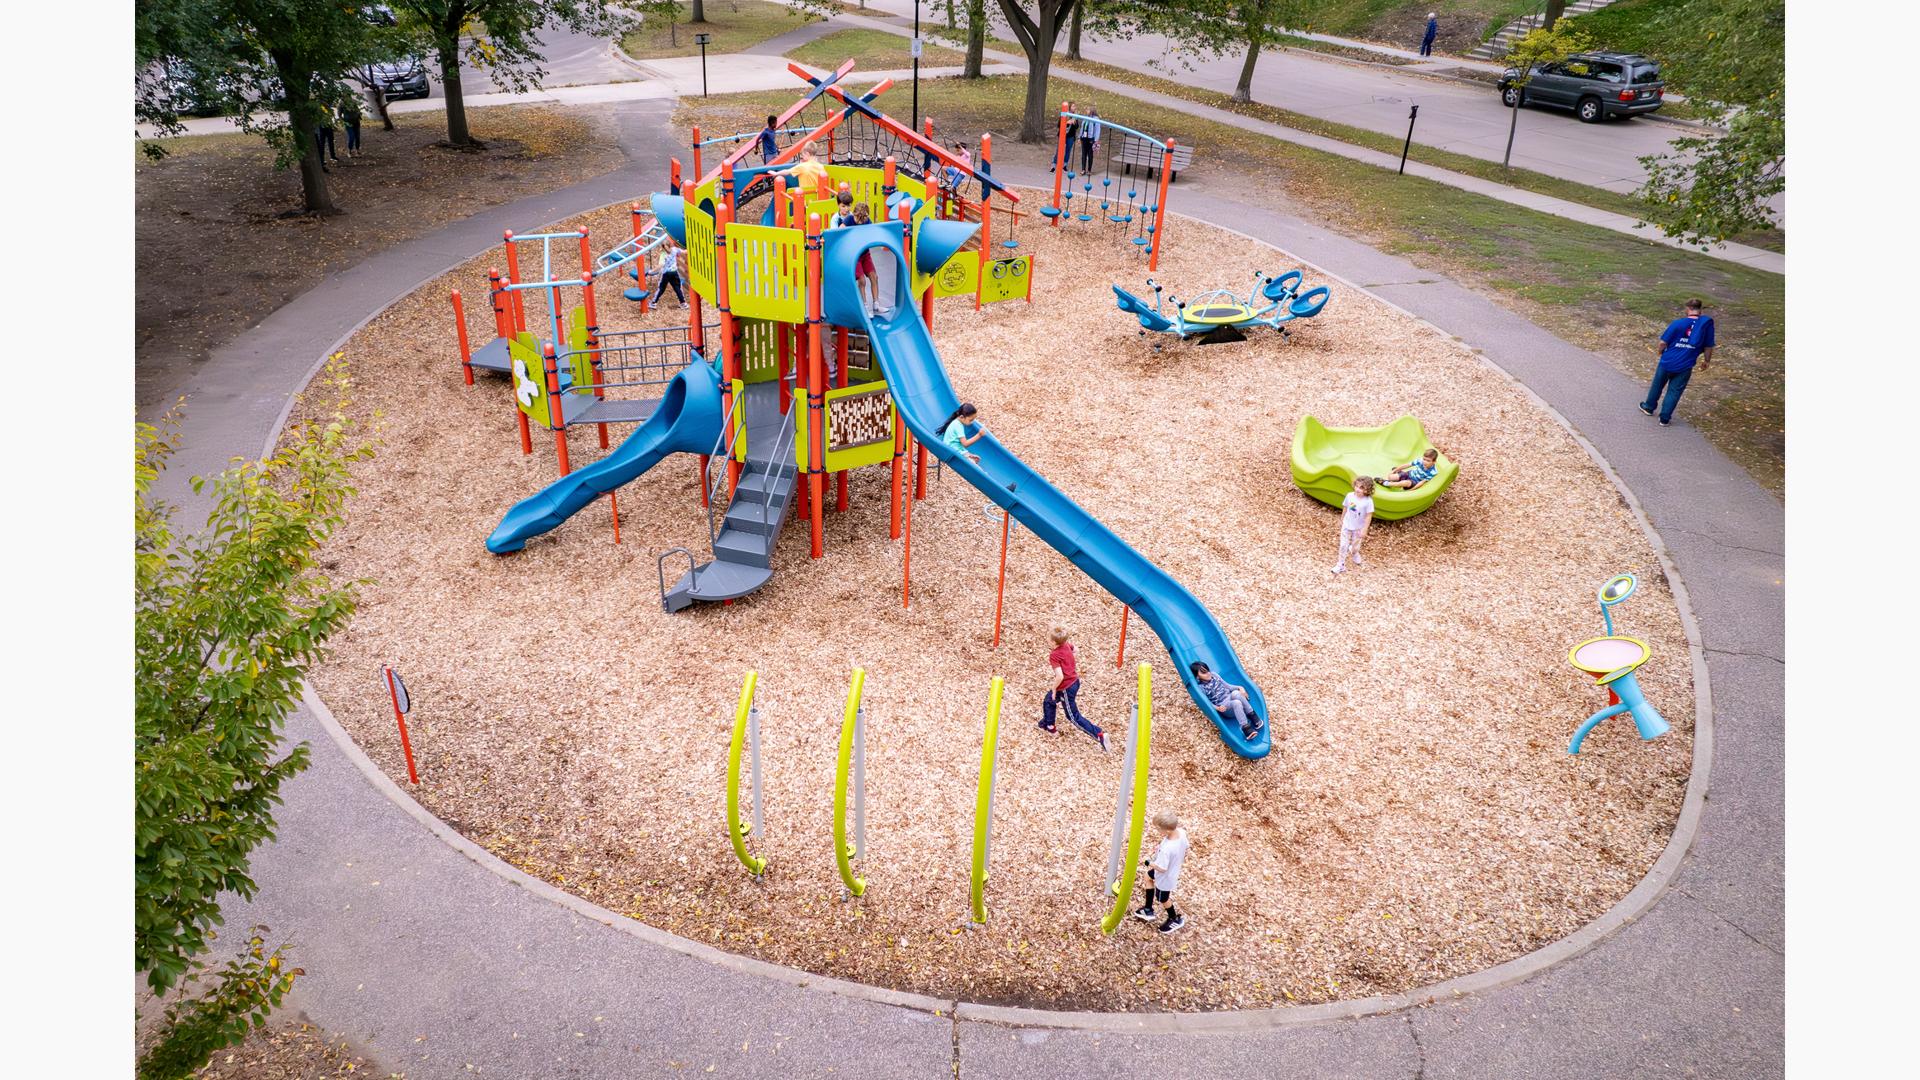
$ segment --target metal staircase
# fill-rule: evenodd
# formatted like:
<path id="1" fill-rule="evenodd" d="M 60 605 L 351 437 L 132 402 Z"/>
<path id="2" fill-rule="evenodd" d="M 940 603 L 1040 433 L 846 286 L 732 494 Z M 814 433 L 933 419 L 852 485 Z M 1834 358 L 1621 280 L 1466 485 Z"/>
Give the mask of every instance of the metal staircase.
<path id="1" fill-rule="evenodd" d="M 1542 25 L 1545 12 L 1536 12 L 1513 21 L 1503 27 L 1487 40 L 1467 53 L 1468 58 L 1498 62 L 1507 55 L 1514 41 Z M 1562 18 L 1570 17 L 1608 6 L 1614 0 L 1577 0 L 1566 6 Z"/>
<path id="2" fill-rule="evenodd" d="M 711 559 L 700 564 L 686 548 L 673 548 L 661 554 L 657 561 L 663 609 L 672 614 L 696 603 L 729 600 L 753 592 L 772 578 L 771 558 L 781 529 L 792 507 L 800 473 L 794 459 L 795 423 L 803 408 L 796 401 L 784 416 L 778 412 L 775 383 L 748 385 L 736 399 L 710 457 L 710 485 L 707 495 Z M 742 439 L 748 445 L 738 483 L 729 499 L 726 462 L 738 456 Z M 665 579 L 665 562 L 676 553 L 686 556 L 689 568 L 670 589 Z M 775 432 L 771 439 L 748 437 L 752 431 Z M 744 415 L 745 424 L 737 423 L 737 414 Z"/>

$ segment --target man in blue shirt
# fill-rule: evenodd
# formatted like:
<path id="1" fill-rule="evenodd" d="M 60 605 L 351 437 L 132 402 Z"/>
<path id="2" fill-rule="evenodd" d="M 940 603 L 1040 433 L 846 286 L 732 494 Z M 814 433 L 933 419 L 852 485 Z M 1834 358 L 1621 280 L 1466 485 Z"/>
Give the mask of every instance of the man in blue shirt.
<path id="1" fill-rule="evenodd" d="M 779 153 L 776 125 L 777 117 L 768 115 L 766 126 L 758 135 L 759 148 L 764 164 L 770 163 Z"/>
<path id="2" fill-rule="evenodd" d="M 1438 30 L 1437 19 L 1437 13 L 1430 12 L 1419 54 L 1426 57 L 1431 55 Z"/>
<path id="3" fill-rule="evenodd" d="M 1703 314 L 1703 303 L 1698 298 L 1687 301 L 1684 315 L 1671 322 L 1659 338 L 1663 347 L 1646 399 L 1638 406 L 1645 414 L 1654 415 L 1657 407 L 1660 424 L 1670 425 L 1674 410 L 1694 370 L 1707 368 L 1716 343 L 1713 319 Z"/>

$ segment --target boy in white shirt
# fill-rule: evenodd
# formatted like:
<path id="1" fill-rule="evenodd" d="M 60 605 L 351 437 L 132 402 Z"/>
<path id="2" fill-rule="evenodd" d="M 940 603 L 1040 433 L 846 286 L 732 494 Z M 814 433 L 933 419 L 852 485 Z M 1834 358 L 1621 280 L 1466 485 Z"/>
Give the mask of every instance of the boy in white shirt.
<path id="1" fill-rule="evenodd" d="M 1345 573 L 1349 556 L 1355 568 L 1364 568 L 1366 564 L 1361 557 L 1361 547 L 1371 522 L 1375 507 L 1372 495 L 1376 484 L 1372 477 L 1360 476 L 1354 479 L 1354 489 L 1345 496 L 1342 503 L 1343 512 L 1339 558 L 1331 572 L 1335 574 Z"/>
<path id="2" fill-rule="evenodd" d="M 1151 923 L 1155 918 L 1155 899 L 1166 905 L 1166 919 L 1157 929 L 1164 934 L 1176 931 L 1185 925 L 1185 918 L 1176 911 L 1170 897 L 1177 886 L 1184 858 L 1189 848 L 1189 839 L 1175 812 L 1165 809 L 1154 816 L 1153 823 L 1161 837 L 1152 856 L 1144 862 L 1148 869 L 1145 905 L 1134 913 L 1137 918 Z"/>

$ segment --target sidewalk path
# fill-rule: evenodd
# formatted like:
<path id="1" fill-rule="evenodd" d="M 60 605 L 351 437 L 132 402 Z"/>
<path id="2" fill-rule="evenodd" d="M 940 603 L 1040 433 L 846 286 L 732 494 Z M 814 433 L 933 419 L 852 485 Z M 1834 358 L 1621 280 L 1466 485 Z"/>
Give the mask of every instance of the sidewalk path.
<path id="1" fill-rule="evenodd" d="M 414 1078 L 690 1076 L 996 1078 L 1168 1075 L 1567 1080 L 1650 1074 L 1756 1080 L 1783 1075 L 1783 517 L 1780 505 L 1684 424 L 1660 430 L 1635 411 L 1636 381 L 1471 292 L 1307 222 L 1196 194 L 1182 209 L 1260 236 L 1386 297 L 1482 350 L 1558 409 L 1612 463 L 1659 530 L 1694 607 L 1714 698 L 1700 725 L 1689 805 L 1699 815 L 1696 842 L 1662 858 L 1676 873 L 1635 890 L 1652 905 L 1592 947 L 1517 982 L 1354 1019 L 1326 1020 L 1327 1009 L 1182 1018 L 1019 1015 L 904 995 L 835 993 L 821 980 L 722 955 L 594 908 L 503 866 L 425 815 L 310 708 L 295 713 L 288 734 L 312 744 L 313 767 L 287 785 L 277 841 L 255 853 L 256 901 L 228 903 L 229 926 L 264 922 L 295 945 L 307 975 L 289 1003 L 387 1068 Z M 162 478 L 160 497 L 186 501 L 185 477 L 262 450 L 295 392 L 324 355 L 367 318 L 426 279 L 496 243 L 503 227 L 529 228 L 654 189 L 678 138 L 665 127 L 669 102 L 636 102 L 622 119 L 632 166 L 570 188 L 483 211 L 334 275 L 213 354 L 189 386 L 184 446 Z M 1036 184 L 1039 171 L 1008 168 L 1007 180 Z M 1535 956 L 1551 959 L 1579 944 L 1579 935 Z"/>

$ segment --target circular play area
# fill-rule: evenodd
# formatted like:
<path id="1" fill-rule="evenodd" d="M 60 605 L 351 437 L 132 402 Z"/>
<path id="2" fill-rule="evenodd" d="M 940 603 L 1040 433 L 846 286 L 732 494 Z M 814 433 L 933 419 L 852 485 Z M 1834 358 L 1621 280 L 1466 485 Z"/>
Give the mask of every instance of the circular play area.
<path id="1" fill-rule="evenodd" d="M 395 303 L 345 345 L 360 411 L 383 440 L 326 555 L 332 574 L 367 579 L 358 613 L 312 681 L 370 758 L 426 808 L 505 861 L 607 908 L 696 941 L 823 975 L 953 999 L 1054 1009 L 1211 1010 L 1311 1003 L 1408 990 L 1520 957 L 1589 923 L 1639 883 L 1673 833 L 1691 765 L 1695 697 L 1688 639 L 1653 544 L 1619 491 L 1572 434 L 1502 373 L 1433 328 L 1261 242 L 1179 215 L 1178 190 L 1154 192 L 1155 225 L 1046 214 L 1052 191 L 993 191 L 982 249 L 978 173 L 938 192 L 930 169 L 885 171 L 823 152 L 827 199 L 769 190 L 770 174 L 722 169 L 713 150 L 678 190 L 529 231 Z M 1174 898 L 1187 922 L 1174 933 L 1136 918 L 1161 811 L 1176 812 L 1190 842 Z M 1439 474 L 1411 491 L 1378 485 L 1360 564 L 1340 572 L 1344 498 L 1359 477 L 1414 463 L 1435 446 Z M 1085 716 L 1106 731 L 1108 749 L 1068 720 L 1040 729 L 1056 624 L 1071 631 Z M 1251 734 L 1202 704 L 1192 660 L 1247 686 L 1259 725 Z M 624 298 L 639 269 L 651 293 L 668 251 L 700 309 Z M 871 220 L 811 240 L 804 215 L 831 216 L 838 182 L 855 189 Z M 961 456 L 942 443 L 951 394 L 978 407 Z M 383 665 L 406 681 L 405 748 Z M 1217 333 L 1231 306 L 1260 319 Z M 1129 729 L 1145 679 L 1148 722 Z M 582 258 L 600 280 L 584 305 Z M 448 317 L 458 289 L 464 340 Z"/>

